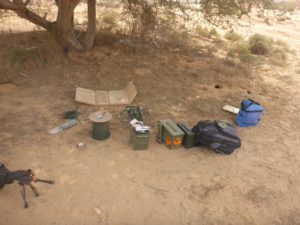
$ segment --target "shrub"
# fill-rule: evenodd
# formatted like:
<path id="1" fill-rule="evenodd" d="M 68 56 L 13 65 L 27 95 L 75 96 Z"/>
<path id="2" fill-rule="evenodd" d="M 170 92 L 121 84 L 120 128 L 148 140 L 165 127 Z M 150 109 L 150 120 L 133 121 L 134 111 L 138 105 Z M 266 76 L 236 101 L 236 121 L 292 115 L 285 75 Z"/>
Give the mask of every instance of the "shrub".
<path id="1" fill-rule="evenodd" d="M 259 55 L 267 55 L 271 53 L 272 47 L 273 39 L 269 38 L 259 34 L 253 34 L 249 39 L 249 48 L 252 54 Z"/>
<path id="2" fill-rule="evenodd" d="M 272 51 L 270 58 L 270 63 L 274 65 L 276 65 L 282 67 L 286 67 L 287 63 L 286 64 L 287 60 L 286 52 L 282 49 L 275 47 Z"/>
<path id="3" fill-rule="evenodd" d="M 285 52 L 291 52 L 289 45 L 285 42 L 280 40 L 278 40 L 274 43 L 276 44 L 278 48 L 280 48 Z"/>
<path id="4" fill-rule="evenodd" d="M 106 31 L 104 32 L 97 33 L 95 40 L 95 44 L 98 45 L 106 45 L 111 46 L 115 44 L 115 43 L 119 41 L 119 37 L 115 34 L 111 32 Z"/>
<path id="5" fill-rule="evenodd" d="M 116 29 L 118 26 L 117 15 L 116 13 L 112 11 L 108 11 L 101 16 L 100 21 L 100 29 L 107 31 L 111 31 Z"/>
<path id="6" fill-rule="evenodd" d="M 202 36 L 208 38 L 215 37 L 213 38 L 218 38 L 220 36 L 216 29 L 214 28 L 210 29 L 204 26 L 200 25 L 198 25 L 197 27 L 196 25 L 195 31 L 197 35 Z"/>
<path id="7" fill-rule="evenodd" d="M 198 25 L 195 29 L 196 34 L 200 36 L 207 37 L 207 38 L 210 37 L 210 32 L 208 28 L 200 25 Z"/>
<path id="8" fill-rule="evenodd" d="M 251 54 L 250 49 L 249 51 L 249 46 L 247 42 L 243 41 L 244 42 L 238 42 L 230 48 L 229 53 L 230 51 L 232 56 L 236 55 L 245 54 Z"/>
<path id="9" fill-rule="evenodd" d="M 284 68 L 287 64 L 287 52 L 291 52 L 290 48 L 285 42 L 281 41 L 273 41 L 273 39 L 267 37 L 259 34 L 254 34 L 246 41 L 244 40 L 236 42 L 231 43 L 228 51 L 227 56 L 237 58 L 239 58 L 241 62 L 255 64 L 260 64 L 264 63 L 268 61 L 270 63 Z"/>
<path id="10" fill-rule="evenodd" d="M 209 32 L 209 36 L 218 38 L 219 36 L 220 38 L 220 35 L 215 28 L 211 29 Z"/>
<path id="11" fill-rule="evenodd" d="M 250 53 L 248 54 L 243 54 L 239 55 L 239 58 L 241 62 L 251 64 L 259 65 L 264 63 L 265 61 L 266 63 L 266 59 L 260 56 L 254 55 Z"/>
<path id="12" fill-rule="evenodd" d="M 233 42 L 242 41 L 244 39 L 243 36 L 235 32 L 227 32 L 224 37 L 228 40 Z"/>

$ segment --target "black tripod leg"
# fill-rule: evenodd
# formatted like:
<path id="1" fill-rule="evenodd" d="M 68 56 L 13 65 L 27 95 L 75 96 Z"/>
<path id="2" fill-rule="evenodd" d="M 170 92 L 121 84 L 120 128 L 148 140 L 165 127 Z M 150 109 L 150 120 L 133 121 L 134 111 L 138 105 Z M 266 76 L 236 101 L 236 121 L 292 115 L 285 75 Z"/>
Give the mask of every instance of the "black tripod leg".
<path id="1" fill-rule="evenodd" d="M 31 189 L 37 198 L 39 195 L 39 194 L 36 188 L 30 183 L 29 185 Z"/>
<path id="2" fill-rule="evenodd" d="M 25 184 L 19 184 L 22 186 L 21 190 L 21 194 L 24 204 L 24 208 L 28 208 L 28 204 L 26 198 Z"/>

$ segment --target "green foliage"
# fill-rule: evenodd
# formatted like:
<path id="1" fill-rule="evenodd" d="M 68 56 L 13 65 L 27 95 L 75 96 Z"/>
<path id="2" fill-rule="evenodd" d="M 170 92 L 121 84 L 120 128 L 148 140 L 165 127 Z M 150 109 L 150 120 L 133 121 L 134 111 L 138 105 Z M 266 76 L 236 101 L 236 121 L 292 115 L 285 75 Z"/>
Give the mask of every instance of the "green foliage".
<path id="1" fill-rule="evenodd" d="M 233 42 L 242 41 L 244 39 L 243 36 L 235 32 L 227 32 L 224 37 L 228 40 Z"/>

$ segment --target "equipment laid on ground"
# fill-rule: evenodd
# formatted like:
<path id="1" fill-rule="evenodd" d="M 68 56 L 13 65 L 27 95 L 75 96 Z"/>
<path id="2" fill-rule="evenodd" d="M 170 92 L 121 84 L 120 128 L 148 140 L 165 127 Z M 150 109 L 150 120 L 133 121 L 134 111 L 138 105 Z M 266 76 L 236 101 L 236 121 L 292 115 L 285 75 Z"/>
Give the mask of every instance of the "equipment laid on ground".
<path id="1" fill-rule="evenodd" d="M 68 120 L 64 123 L 48 131 L 51 134 L 57 134 L 76 125 L 77 125 L 77 120 L 75 119 L 70 119 Z"/>
<path id="2" fill-rule="evenodd" d="M 149 141 L 150 131 L 149 132 L 150 127 L 145 125 L 144 124 L 144 120 L 139 106 L 127 106 L 124 110 L 127 111 L 129 120 L 131 125 L 130 129 L 130 133 L 131 141 L 133 145 L 133 149 L 136 150 L 144 150 L 148 149 L 149 145 Z"/>
<path id="3" fill-rule="evenodd" d="M 89 115 L 89 120 L 93 121 L 92 122 L 92 137 L 97 140 L 104 140 L 110 137 L 111 133 L 110 131 L 109 122 L 112 118 L 112 115 L 108 112 L 98 111 Z"/>
<path id="4" fill-rule="evenodd" d="M 230 112 L 234 114 L 238 114 L 240 109 L 230 105 L 225 105 L 223 108 L 224 111 L 226 111 Z"/>
<path id="5" fill-rule="evenodd" d="M 148 149 L 149 145 L 149 136 L 150 132 L 148 130 L 146 131 L 140 132 L 142 131 L 138 131 L 133 127 L 131 127 L 131 141 L 133 145 L 133 149 L 136 150 L 144 150 Z"/>
<path id="6" fill-rule="evenodd" d="M 192 130 L 195 134 L 195 145 L 202 145 L 209 146 L 217 152 L 221 153 L 230 154 L 237 148 L 241 147 L 241 141 L 237 134 L 237 129 L 230 124 L 224 121 L 200 121 Z"/>
<path id="7" fill-rule="evenodd" d="M 78 87 L 76 88 L 76 92 L 75 101 L 92 105 L 125 105 L 129 104 L 133 101 L 137 94 L 137 91 L 135 86 L 133 82 L 131 81 L 130 81 L 124 90 L 120 90 L 104 91 L 94 90 Z"/>
<path id="8" fill-rule="evenodd" d="M 184 124 L 183 123 L 179 123 L 177 124 L 178 126 L 184 133 L 182 145 L 187 149 L 191 148 L 195 146 L 195 136 L 194 132 L 190 129 Z"/>
<path id="9" fill-rule="evenodd" d="M 238 126 L 246 127 L 247 126 L 256 126 L 260 120 L 261 116 L 262 111 L 263 113 L 264 108 L 258 103 L 250 99 L 244 99 L 241 104 L 241 108 L 238 114 L 237 115 L 235 120 Z"/>
<path id="10" fill-rule="evenodd" d="M 77 119 L 77 118 L 80 114 L 81 113 L 75 110 L 69 110 L 71 111 L 67 111 L 63 112 L 63 117 L 67 119 Z"/>
<path id="11" fill-rule="evenodd" d="M 184 134 L 184 133 L 176 124 L 176 123 L 169 119 L 163 119 L 158 122 L 158 126 L 157 139 L 158 143 L 163 143 L 170 149 L 176 149 L 181 147 L 182 142 Z"/>
<path id="12" fill-rule="evenodd" d="M 18 181 L 18 183 L 21 187 L 21 194 L 24 204 L 24 208 L 28 208 L 29 206 L 26 197 L 25 185 L 28 185 L 31 189 L 37 198 L 39 194 L 37 190 L 32 184 L 32 182 L 40 182 L 50 184 L 54 184 L 55 182 L 51 180 L 38 179 L 35 175 L 31 169 L 27 170 L 24 170 L 10 171 L 5 167 L 3 163 L 0 162 L 0 189 L 1 189 L 7 184 L 11 184 L 15 181 Z"/>

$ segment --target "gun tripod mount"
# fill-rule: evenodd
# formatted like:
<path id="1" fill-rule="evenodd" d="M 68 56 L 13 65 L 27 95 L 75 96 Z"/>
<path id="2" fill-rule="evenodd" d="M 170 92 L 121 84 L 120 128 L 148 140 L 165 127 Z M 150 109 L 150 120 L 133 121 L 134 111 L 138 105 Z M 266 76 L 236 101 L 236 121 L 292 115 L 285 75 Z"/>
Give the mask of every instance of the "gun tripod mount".
<path id="1" fill-rule="evenodd" d="M 36 178 L 32 170 L 26 170 L 27 174 L 26 174 L 18 179 L 18 183 L 21 187 L 21 191 L 20 189 L 21 194 L 24 204 L 24 208 L 28 208 L 29 206 L 26 196 L 26 185 L 30 187 L 36 197 L 40 196 L 39 195 L 39 193 L 37 189 L 32 183 L 32 182 L 36 183 L 39 182 L 49 184 L 54 184 L 56 183 L 52 180 L 48 180 L 40 179 Z"/>

